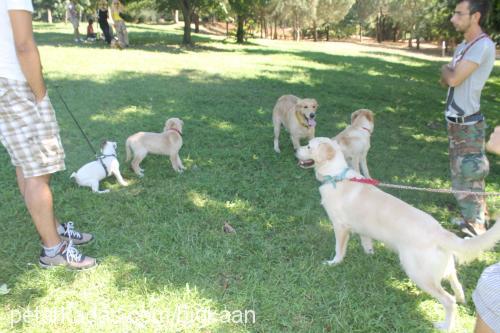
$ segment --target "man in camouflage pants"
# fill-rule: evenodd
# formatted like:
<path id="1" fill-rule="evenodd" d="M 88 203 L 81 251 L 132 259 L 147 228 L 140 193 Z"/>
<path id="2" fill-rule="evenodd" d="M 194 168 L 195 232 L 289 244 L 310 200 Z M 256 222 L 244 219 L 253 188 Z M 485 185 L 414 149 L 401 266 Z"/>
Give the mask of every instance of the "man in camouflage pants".
<path id="1" fill-rule="evenodd" d="M 464 32 L 464 40 L 456 49 L 451 63 L 443 66 L 441 72 L 441 82 L 449 87 L 448 92 L 445 114 L 447 121 L 452 188 L 456 190 L 476 192 L 484 192 L 485 186 L 485 178 L 489 171 L 489 164 L 485 154 L 485 130 L 486 126 L 484 117 L 480 112 L 480 100 L 481 92 L 493 68 L 495 59 L 495 44 L 482 30 L 481 25 L 485 20 L 489 5 L 487 0 L 460 0 L 457 5 L 451 20 L 457 31 Z M 463 231 L 471 235 L 483 234 L 486 230 L 486 223 L 485 219 L 486 205 L 484 197 L 472 194 L 455 194 L 462 217 L 459 222 Z"/>

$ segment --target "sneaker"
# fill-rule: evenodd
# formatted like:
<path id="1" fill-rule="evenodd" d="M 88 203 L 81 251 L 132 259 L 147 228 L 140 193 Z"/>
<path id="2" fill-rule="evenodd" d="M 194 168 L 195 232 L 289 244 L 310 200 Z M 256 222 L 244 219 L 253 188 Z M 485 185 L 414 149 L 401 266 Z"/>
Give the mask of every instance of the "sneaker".
<path id="1" fill-rule="evenodd" d="M 86 233 L 80 232 L 74 229 L 74 222 L 70 221 L 61 225 L 64 229 L 64 232 L 59 234 L 62 240 L 67 241 L 71 240 L 76 245 L 82 245 L 88 243 L 94 239 L 93 235 L 89 233 Z"/>
<path id="2" fill-rule="evenodd" d="M 73 245 L 72 241 L 64 241 L 60 248 L 59 253 L 52 257 L 47 256 L 43 248 L 39 259 L 39 265 L 43 268 L 52 268 L 58 266 L 65 266 L 72 269 L 79 270 L 83 270 L 92 268 L 97 266 L 96 259 L 91 257 L 87 257 L 80 253 Z"/>
<path id="3" fill-rule="evenodd" d="M 465 234 L 471 237 L 477 236 L 485 233 L 487 229 L 485 223 L 467 222 L 462 219 L 453 219 L 452 222 L 453 223 L 459 226 L 460 230 Z"/>

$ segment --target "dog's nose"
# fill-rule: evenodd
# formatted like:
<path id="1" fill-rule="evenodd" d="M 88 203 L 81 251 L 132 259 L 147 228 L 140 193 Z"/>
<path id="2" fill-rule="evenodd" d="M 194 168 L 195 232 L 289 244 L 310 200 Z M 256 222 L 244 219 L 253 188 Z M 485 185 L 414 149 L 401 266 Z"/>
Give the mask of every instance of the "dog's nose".
<path id="1" fill-rule="evenodd" d="M 309 118 L 311 119 L 315 118 L 315 113 L 310 113 Z"/>

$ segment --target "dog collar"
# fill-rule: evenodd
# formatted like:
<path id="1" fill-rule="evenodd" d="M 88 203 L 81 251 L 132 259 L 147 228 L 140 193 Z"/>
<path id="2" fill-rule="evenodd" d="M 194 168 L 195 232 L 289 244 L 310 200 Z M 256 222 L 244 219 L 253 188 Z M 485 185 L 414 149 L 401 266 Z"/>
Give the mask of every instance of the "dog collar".
<path id="1" fill-rule="evenodd" d="M 327 175 L 322 182 L 322 186 L 324 184 L 331 183 L 335 189 L 336 187 L 336 183 L 348 179 L 346 176 L 349 170 L 352 170 L 348 167 L 346 167 L 339 175 L 333 176 Z"/>
<path id="2" fill-rule="evenodd" d="M 302 126 L 307 128 L 311 127 L 306 123 L 308 122 L 303 120 L 306 118 L 306 117 L 301 114 L 300 112 L 296 111 L 295 114 L 296 118 L 300 125 L 302 125 Z"/>
<path id="3" fill-rule="evenodd" d="M 177 132 L 182 138 L 182 132 L 181 132 L 178 130 L 174 128 L 171 128 L 167 129 L 175 132 Z"/>

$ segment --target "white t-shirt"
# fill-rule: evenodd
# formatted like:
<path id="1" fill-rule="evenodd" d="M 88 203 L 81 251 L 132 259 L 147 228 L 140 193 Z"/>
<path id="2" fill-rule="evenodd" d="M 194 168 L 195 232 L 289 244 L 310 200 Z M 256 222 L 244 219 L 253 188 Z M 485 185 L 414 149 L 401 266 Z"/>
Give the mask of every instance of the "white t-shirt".
<path id="1" fill-rule="evenodd" d="M 17 56 L 14 41 L 11 23 L 8 13 L 9 10 L 25 10 L 32 13 L 33 9 L 32 0 L 0 0 L 0 77 L 21 81 L 27 81 L 21 69 Z"/>
<path id="2" fill-rule="evenodd" d="M 459 44 L 455 52 L 452 62 L 454 65 L 462 59 L 475 63 L 480 66 L 476 70 L 459 85 L 448 91 L 446 110 L 446 116 L 457 117 L 472 115 L 480 110 L 480 102 L 481 92 L 494 66 L 495 58 L 495 43 L 489 37 L 481 35 L 477 40 L 469 43 L 463 42 Z"/>

